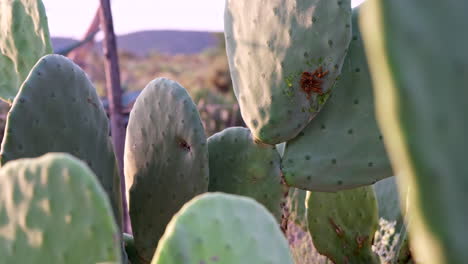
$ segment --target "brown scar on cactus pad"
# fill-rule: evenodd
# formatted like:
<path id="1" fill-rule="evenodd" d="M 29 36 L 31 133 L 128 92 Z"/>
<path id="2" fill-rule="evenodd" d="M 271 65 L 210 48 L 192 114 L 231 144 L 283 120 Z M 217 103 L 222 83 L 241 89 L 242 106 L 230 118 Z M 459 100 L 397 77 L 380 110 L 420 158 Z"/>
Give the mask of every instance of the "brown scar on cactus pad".
<path id="1" fill-rule="evenodd" d="M 345 234 L 344 233 L 343 229 L 342 229 L 334 222 L 332 218 L 329 217 L 328 219 L 330 224 L 331 224 L 338 236 L 341 237 Z"/>
<path id="2" fill-rule="evenodd" d="M 191 146 L 183 139 L 179 139 L 179 146 L 184 149 L 184 150 L 189 151 L 191 150 Z"/>
<path id="3" fill-rule="evenodd" d="M 98 108 L 98 105 L 94 102 L 93 102 L 92 98 L 89 98 L 88 96 L 87 101 L 88 103 L 92 105 L 96 108 Z"/>
<path id="4" fill-rule="evenodd" d="M 358 246 L 358 249 L 361 249 L 363 247 L 364 243 L 369 237 L 370 236 L 357 236 L 356 238 L 356 242 Z"/>
<path id="5" fill-rule="evenodd" d="M 323 80 L 322 82 L 322 80 L 329 72 L 328 70 L 324 72 L 322 66 L 321 66 L 313 72 L 303 72 L 301 75 L 300 82 L 300 86 L 302 90 L 306 93 L 307 97 L 309 100 L 313 92 L 321 95 L 324 94 L 322 87 Z"/>

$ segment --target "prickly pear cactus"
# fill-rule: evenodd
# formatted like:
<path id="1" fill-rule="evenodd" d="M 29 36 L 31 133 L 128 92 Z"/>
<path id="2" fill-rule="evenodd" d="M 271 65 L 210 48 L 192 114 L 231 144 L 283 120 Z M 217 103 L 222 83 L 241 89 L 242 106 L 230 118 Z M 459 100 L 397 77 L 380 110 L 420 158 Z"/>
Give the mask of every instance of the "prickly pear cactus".
<path id="1" fill-rule="evenodd" d="M 129 200 L 129 209 L 135 241 L 135 246 L 141 258 L 149 262 L 153 256 L 158 242 L 172 217 L 184 204 L 195 196 L 207 191 L 209 178 L 208 151 L 203 126 L 196 107 L 185 89 L 176 82 L 163 78 L 159 78 L 149 83 L 137 99 L 133 107 L 128 124 L 124 158 L 127 189 Z"/>
<path id="2" fill-rule="evenodd" d="M 245 263 L 293 264 L 293 262 L 286 240 L 273 216 L 261 205 L 251 198 L 223 193 L 207 193 L 197 197 L 185 205 L 172 219 L 160 243 L 151 264 L 210 263 L 236 264 Z"/>
<path id="3" fill-rule="evenodd" d="M 125 251 L 128 257 L 129 262 L 132 264 L 141 264 L 145 263 L 143 261 L 139 256 L 136 248 L 135 245 L 134 239 L 132 235 L 125 233 L 123 233 L 123 242 L 124 240 Z"/>
<path id="4" fill-rule="evenodd" d="M 327 256 L 335 263 L 378 263 L 378 258 L 372 251 L 371 247 L 374 234 L 378 227 L 378 211 L 376 198 L 372 186 L 367 186 L 349 190 L 345 190 L 334 193 L 316 192 L 309 192 L 307 198 L 307 211 L 309 231 L 316 249 L 323 255 Z"/>
<path id="5" fill-rule="evenodd" d="M 465 263 L 468 258 L 468 227 L 468 211 L 465 206 L 468 199 L 468 168 L 466 160 L 468 156 L 468 123 L 466 119 L 468 115 L 467 99 L 468 95 L 468 36 L 466 32 L 468 21 L 466 17 L 468 10 L 468 1 L 449 0 L 445 1 L 434 1 L 374 0 L 369 2 L 363 13 L 361 24 L 375 87 L 377 112 L 379 122 L 395 171 L 399 188 L 410 187 L 409 198 L 411 202 L 409 209 L 411 220 L 409 227 L 411 248 L 418 262 L 430 264 L 441 263 Z"/>
<path id="6" fill-rule="evenodd" d="M 251 130 L 254 137 L 268 144 L 277 144 L 294 138 L 308 123 L 326 101 L 328 93 L 339 75 L 351 36 L 351 0 L 269 0 L 247 1 L 227 0 L 225 12 L 225 31 L 227 52 L 234 90 L 240 106 L 243 119 Z"/>
<path id="7" fill-rule="evenodd" d="M 286 203 L 286 212 L 288 215 L 289 221 L 292 221 L 300 228 L 305 231 L 308 229 L 307 224 L 306 206 L 305 206 L 307 191 L 298 188 L 290 187 L 288 191 L 288 195 Z M 282 158 L 285 150 L 286 142 L 282 143 L 278 144 L 277 143 L 276 148 Z M 306 251 L 310 251 L 307 248 Z"/>
<path id="8" fill-rule="evenodd" d="M 64 152 L 69 153 L 86 162 L 96 175 L 110 198 L 118 224 L 121 225 L 121 202 L 120 179 L 112 146 L 109 137 L 108 119 L 94 88 L 84 72 L 70 60 L 60 55 L 47 55 L 39 60 L 22 86 L 8 114 L 0 156 L 0 162 L 2 166 L 12 160 L 29 157 L 37 157 L 49 152 Z"/>
<path id="9" fill-rule="evenodd" d="M 23 263 L 44 263 L 57 264 L 68 263 L 72 264 L 93 263 L 120 263 L 120 246 L 119 231 L 114 219 L 108 198 L 92 172 L 84 163 L 68 154 L 58 153 L 54 153 L 31 159 L 21 159 L 10 162 L 0 170 L 0 264 Z"/>
<path id="10" fill-rule="evenodd" d="M 50 41 L 48 25 L 45 9 L 41 0 L 0 0 L 0 12 L 1 16 L 0 23 L 0 99 L 11 103 L 18 91 L 22 83 L 27 77 L 31 69 L 42 56 L 52 53 L 52 49 Z"/>
<path id="11" fill-rule="evenodd" d="M 390 177 L 377 182 L 373 185 L 378 203 L 379 207 L 379 216 L 385 219 L 390 221 L 394 221 L 398 222 L 399 227 L 404 224 L 404 217 L 405 210 L 401 210 L 401 205 L 399 197 L 398 190 L 395 177 Z"/>
<path id="12" fill-rule="evenodd" d="M 286 182 L 291 186 L 314 191 L 334 191 L 372 184 L 379 180 L 393 175 L 392 169 L 386 153 L 380 132 L 374 114 L 374 100 L 371 79 L 358 26 L 359 9 L 353 9 L 353 35 L 348 54 L 345 60 L 340 78 L 333 90 L 327 104 L 317 117 L 301 132 L 297 138 L 287 142 L 282 164 Z"/>
<path id="13" fill-rule="evenodd" d="M 263 204 L 280 222 L 282 213 L 281 204 L 284 201 L 283 197 L 288 188 L 281 183 L 280 156 L 274 146 L 264 144 L 257 142 L 253 139 L 249 129 L 241 127 L 230 127 L 208 138 L 210 178 L 209 192 L 221 192 L 241 195 L 250 197 Z"/>
<path id="14" fill-rule="evenodd" d="M 380 181 L 373 185 L 378 203 L 379 213 L 379 230 L 375 233 L 374 240 L 373 251 L 379 255 L 382 263 L 407 263 L 411 256 L 407 241 L 408 237 L 404 218 L 407 209 L 406 205 L 406 201 L 400 202 L 398 190 L 395 177 L 390 177 Z"/>
<path id="15" fill-rule="evenodd" d="M 289 219 L 293 221 L 294 223 L 305 231 L 308 229 L 307 224 L 306 204 L 306 199 L 307 191 L 295 188 L 290 188 L 288 193 L 287 204 L 288 211 L 289 215 Z"/>

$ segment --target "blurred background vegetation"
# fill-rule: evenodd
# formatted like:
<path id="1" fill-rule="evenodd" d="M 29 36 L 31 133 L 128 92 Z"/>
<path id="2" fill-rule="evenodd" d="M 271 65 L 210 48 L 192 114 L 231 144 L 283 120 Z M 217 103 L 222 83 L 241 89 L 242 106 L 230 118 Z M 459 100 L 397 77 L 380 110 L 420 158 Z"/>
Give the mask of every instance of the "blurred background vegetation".
<path id="1" fill-rule="evenodd" d="M 243 122 L 234 96 L 225 49 L 224 34 L 208 32 L 148 31 L 135 33 L 118 37 L 119 53 L 122 87 L 124 94 L 123 99 L 124 113 L 127 117 L 139 92 L 152 80 L 159 77 L 165 77 L 176 81 L 186 88 L 199 109 L 208 136 L 220 131 L 228 126 L 244 126 Z M 92 42 L 79 48 L 79 56 L 69 56 L 86 72 L 93 83 L 102 99 L 103 104 L 106 109 L 107 105 L 103 56 L 100 42 Z M 60 38 L 52 38 L 53 46 L 56 51 L 73 44 L 77 40 Z M 2 135 L 9 106 L 3 101 L 0 105 L 0 123 Z"/>

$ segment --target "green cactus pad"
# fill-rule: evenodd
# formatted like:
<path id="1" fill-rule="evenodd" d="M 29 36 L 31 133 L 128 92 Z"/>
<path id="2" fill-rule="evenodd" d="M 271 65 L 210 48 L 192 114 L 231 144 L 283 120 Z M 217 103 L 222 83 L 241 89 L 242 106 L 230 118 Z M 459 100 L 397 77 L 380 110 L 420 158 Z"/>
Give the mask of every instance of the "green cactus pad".
<path id="1" fill-rule="evenodd" d="M 269 0 L 247 1 L 227 0 L 225 12 L 225 32 L 227 52 L 234 90 L 240 106 L 242 116 L 255 138 L 269 144 L 277 144 L 294 138 L 318 112 L 327 99 L 327 95 L 339 75 L 351 37 L 351 0 Z M 321 68 L 325 75 L 315 80 L 324 82 L 318 86 L 322 94 L 304 92 L 311 86 L 313 73 Z"/>
<path id="2" fill-rule="evenodd" d="M 125 247 L 125 251 L 128 257 L 129 263 L 134 264 L 142 264 L 146 263 L 139 257 L 137 250 L 135 246 L 134 239 L 132 235 L 125 233 L 123 235 L 123 239 Z"/>
<path id="3" fill-rule="evenodd" d="M 286 240 L 274 218 L 262 205 L 250 198 L 235 195 L 219 193 L 208 193 L 199 196 L 186 204 L 174 217 L 169 224 L 154 256 L 152 264 L 180 264 L 184 263 L 205 264 L 236 264 L 245 263 L 294 264 Z"/>
<path id="4" fill-rule="evenodd" d="M 104 189 L 108 193 L 118 223 L 120 226 L 121 212 L 121 200 L 120 179 L 112 146 L 109 137 L 109 130 L 108 119 L 94 88 L 84 72 L 70 60 L 60 55 L 47 55 L 39 60 L 22 86 L 14 101 L 7 118 L 6 127 L 0 155 L 0 162 L 2 166 L 9 161 L 21 158 L 28 158 L 37 157 L 49 152 L 66 152 L 86 162 L 97 176 Z"/>
<path id="5" fill-rule="evenodd" d="M 58 153 L 53 153 L 32 159 L 20 159 L 9 163 L 0 170 L 0 264 L 23 263 L 73 264 L 92 263 L 120 263 L 121 256 L 119 231 L 112 214 L 112 210 L 108 198 L 91 170 L 82 162 L 68 154 Z"/>
<path id="6" fill-rule="evenodd" d="M 467 27 L 468 1 L 451 0 L 437 1 L 374 0 L 369 2 L 363 13 L 361 25 L 372 74 L 375 85 L 377 116 L 394 167 L 399 189 L 409 187 L 409 209 L 411 220 L 409 224 L 410 242 L 415 259 L 423 264 L 456 263 L 465 263 L 468 258 L 468 211 L 465 206 L 468 199 L 468 141 L 466 137 L 468 133 L 468 88 L 468 40 Z"/>
<path id="7" fill-rule="evenodd" d="M 290 188 L 288 193 L 287 206 L 289 213 L 289 219 L 293 221 L 297 226 L 301 227 L 305 231 L 308 229 L 307 224 L 306 204 L 306 199 L 307 191 L 295 188 Z"/>
<path id="8" fill-rule="evenodd" d="M 1 16 L 0 23 L 0 98 L 5 101 L 10 102 L 14 99 L 22 83 L 27 77 L 31 69 L 42 56 L 52 53 L 52 49 L 50 41 L 48 25 L 45 9 L 41 0 L 0 0 L 0 12 Z"/>
<path id="9" fill-rule="evenodd" d="M 241 195 L 250 197 L 263 204 L 280 222 L 282 213 L 281 204 L 283 201 L 283 196 L 287 188 L 281 182 L 280 156 L 274 146 L 264 144 L 257 142 L 253 139 L 249 129 L 241 127 L 230 127 L 208 138 L 210 178 L 209 192 L 221 192 Z"/>
<path id="10" fill-rule="evenodd" d="M 380 221 L 379 222 L 380 227 L 378 233 L 377 231 L 374 237 L 374 242 L 373 249 L 380 257 L 382 263 L 392 263 L 395 259 L 408 260 L 410 252 L 407 241 L 407 230 L 404 217 L 407 209 L 404 206 L 402 211 L 401 207 L 406 205 L 406 202 L 400 203 L 397 185 L 395 177 L 389 177 L 374 184 L 374 188 L 378 204 Z"/>
<path id="11" fill-rule="evenodd" d="M 196 107 L 185 89 L 176 82 L 163 78 L 159 78 L 149 83 L 137 99 L 130 115 L 126 139 L 124 161 L 131 220 L 135 241 L 135 245 L 141 257 L 148 261 L 152 258 L 159 240 L 172 217 L 184 204 L 195 196 L 207 191 L 209 178 L 208 151 L 204 129 Z"/>
<path id="12" fill-rule="evenodd" d="M 353 37 L 348 54 L 343 65 L 341 78 L 332 92 L 328 103 L 316 118 L 301 132 L 297 138 L 287 142 L 282 164 L 286 182 L 292 186 L 313 191 L 335 191 L 369 185 L 379 180 L 393 175 L 392 169 L 386 153 L 380 132 L 374 115 L 373 88 L 358 27 L 358 9 L 353 9 Z"/>
<path id="13" fill-rule="evenodd" d="M 367 186 L 349 190 L 345 190 L 334 193 L 316 192 L 309 192 L 307 198 L 307 214 L 309 231 L 316 249 L 322 254 L 327 256 L 335 263 L 378 263 L 377 256 L 373 253 L 371 248 L 373 236 L 378 227 L 378 211 L 376 198 L 372 186 Z"/>
<path id="14" fill-rule="evenodd" d="M 378 203 L 379 211 L 379 217 L 383 218 L 390 221 L 397 221 L 399 226 L 403 224 L 403 216 L 402 212 L 400 208 L 400 202 L 399 197 L 398 190 L 395 177 L 390 177 L 377 182 L 373 185 Z"/>

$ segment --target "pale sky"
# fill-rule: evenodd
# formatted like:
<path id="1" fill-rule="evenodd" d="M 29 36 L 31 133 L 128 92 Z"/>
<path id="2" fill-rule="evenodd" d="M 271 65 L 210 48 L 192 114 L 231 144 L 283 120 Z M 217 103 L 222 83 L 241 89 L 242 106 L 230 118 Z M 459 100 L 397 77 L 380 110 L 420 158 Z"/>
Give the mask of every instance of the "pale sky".
<path id="1" fill-rule="evenodd" d="M 115 30 L 117 34 L 123 34 L 135 31 L 158 29 L 170 29 L 189 30 L 212 31 L 223 31 L 224 0 L 132 0 L 112 0 L 112 8 L 114 19 Z M 82 0 L 78 1 L 50 0 L 43 0 L 49 21 L 50 32 L 52 36 L 56 36 L 80 38 L 84 33 L 89 25 L 98 6 L 99 0 Z M 352 0 L 354 6 L 365 0 Z"/>

